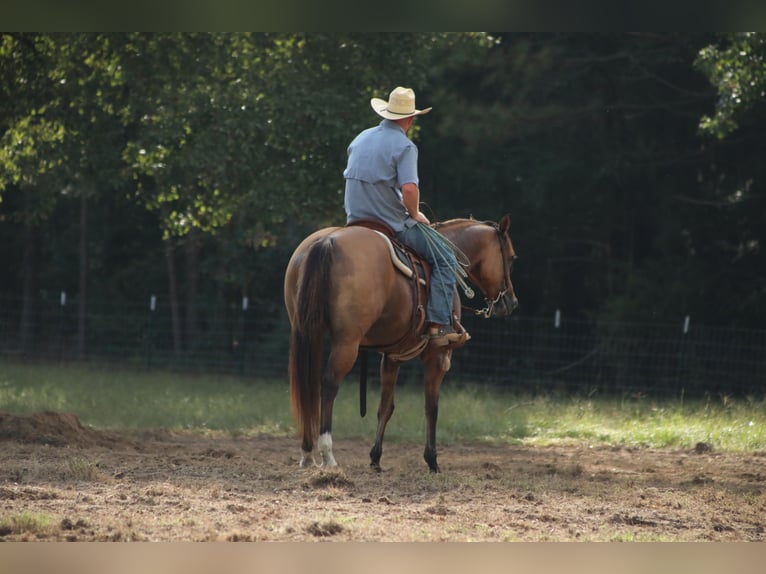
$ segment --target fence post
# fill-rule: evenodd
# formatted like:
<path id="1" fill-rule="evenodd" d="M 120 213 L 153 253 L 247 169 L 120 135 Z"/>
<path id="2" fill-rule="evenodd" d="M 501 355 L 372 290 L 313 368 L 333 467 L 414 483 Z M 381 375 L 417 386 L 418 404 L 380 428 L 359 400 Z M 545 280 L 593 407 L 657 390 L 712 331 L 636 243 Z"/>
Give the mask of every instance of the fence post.
<path id="1" fill-rule="evenodd" d="M 247 296 L 243 296 L 242 301 L 240 320 L 239 351 L 240 357 L 239 372 L 240 376 L 244 376 L 246 352 L 245 353 L 246 331 L 246 316 L 249 306 L 249 300 Z"/>
<path id="2" fill-rule="evenodd" d="M 678 359 L 677 381 L 677 385 L 681 387 L 676 389 L 679 392 L 682 403 L 685 393 L 685 387 L 683 384 L 687 378 L 684 374 L 686 367 L 686 358 L 687 336 L 689 332 L 690 324 L 690 316 L 686 315 L 683 322 L 682 331 Z"/>
<path id="3" fill-rule="evenodd" d="M 562 337 L 560 332 L 561 322 L 561 313 L 560 309 L 555 309 L 554 320 L 553 326 L 555 331 L 552 336 L 552 355 L 555 371 L 564 366 L 564 354 L 562 341 Z M 550 382 L 551 388 L 555 388 L 560 391 L 565 391 L 566 387 L 565 381 L 566 377 L 557 377 L 554 372 L 551 376 Z"/>
<path id="4" fill-rule="evenodd" d="M 67 298 L 66 292 L 62 290 L 60 294 L 60 302 L 59 323 L 58 344 L 59 342 L 58 357 L 60 362 L 63 358 L 63 330 L 65 310 Z"/>
<path id="5" fill-rule="evenodd" d="M 154 329 L 156 305 L 157 300 L 156 295 L 152 294 L 150 297 L 149 310 L 150 310 L 149 321 L 146 338 L 147 345 L 146 358 L 146 366 L 148 370 L 151 367 L 152 357 L 152 352 L 154 345 Z"/>

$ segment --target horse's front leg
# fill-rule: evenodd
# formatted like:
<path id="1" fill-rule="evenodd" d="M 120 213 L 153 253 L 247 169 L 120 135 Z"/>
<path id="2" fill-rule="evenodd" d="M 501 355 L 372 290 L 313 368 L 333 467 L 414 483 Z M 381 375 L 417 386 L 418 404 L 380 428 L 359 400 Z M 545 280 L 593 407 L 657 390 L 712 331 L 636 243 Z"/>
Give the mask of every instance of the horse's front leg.
<path id="1" fill-rule="evenodd" d="M 386 426 L 392 415 L 394 410 L 394 391 L 400 368 L 401 363 L 388 359 L 387 355 L 383 355 L 380 367 L 380 379 L 381 391 L 380 402 L 377 415 L 378 424 L 376 433 L 375 442 L 370 452 L 370 466 L 379 472 L 381 471 L 380 462 L 382 454 L 382 446 Z"/>
<path id="2" fill-rule="evenodd" d="M 426 443 L 424 453 L 424 458 L 431 472 L 436 473 L 440 470 L 437 462 L 436 441 L 436 427 L 438 416 L 440 387 L 446 373 L 444 351 L 428 355 L 424 360 L 425 400 L 426 434 Z"/>

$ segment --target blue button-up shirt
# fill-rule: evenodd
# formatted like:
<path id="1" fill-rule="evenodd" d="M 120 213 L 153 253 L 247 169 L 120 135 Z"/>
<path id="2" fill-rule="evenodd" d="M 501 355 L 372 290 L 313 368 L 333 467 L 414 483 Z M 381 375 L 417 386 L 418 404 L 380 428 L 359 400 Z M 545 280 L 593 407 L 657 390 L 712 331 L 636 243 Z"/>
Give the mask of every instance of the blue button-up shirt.
<path id="1" fill-rule="evenodd" d="M 419 184 L 417 169 L 418 149 L 396 123 L 385 119 L 377 126 L 363 131 L 352 141 L 348 148 L 348 162 L 344 174 L 346 181 L 344 203 L 348 222 L 364 219 L 374 219 L 383 221 L 392 227 L 397 233 L 416 224 L 402 202 L 401 187 L 407 183 Z"/>

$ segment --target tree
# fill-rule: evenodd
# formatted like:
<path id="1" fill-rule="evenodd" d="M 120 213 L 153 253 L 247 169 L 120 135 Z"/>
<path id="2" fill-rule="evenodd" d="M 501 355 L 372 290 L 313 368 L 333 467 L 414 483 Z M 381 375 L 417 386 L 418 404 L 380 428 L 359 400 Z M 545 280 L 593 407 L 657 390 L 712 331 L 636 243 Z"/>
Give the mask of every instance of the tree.
<path id="1" fill-rule="evenodd" d="M 340 220 L 343 157 L 346 144 L 357 130 L 374 119 L 365 101 L 372 95 L 383 95 L 397 83 L 424 84 L 437 46 L 456 42 L 464 36 L 449 34 L 5 34 L 0 61 L 0 79 L 4 96 L 0 119 L 0 188 L 25 198 L 27 217 L 14 208 L 8 218 L 41 221 L 68 202 L 79 201 L 78 348 L 84 353 L 86 334 L 85 320 L 90 267 L 102 264 L 90 255 L 103 252 L 89 238 L 90 212 L 95 204 L 114 205 L 123 194 L 155 216 L 163 241 L 177 351 L 183 347 L 181 317 L 186 316 L 186 332 L 194 333 L 196 278 L 200 251 L 217 242 L 234 253 L 273 246 L 278 236 L 293 235 L 286 242 L 296 241 L 303 228 Z M 186 313 L 182 313 L 181 293 L 176 246 L 185 245 Z M 245 290 L 249 272 L 238 279 Z M 234 247 L 225 240 L 237 237 Z M 35 273 L 24 272 L 25 281 Z"/>
<path id="2" fill-rule="evenodd" d="M 708 164 L 695 130 L 698 118 L 712 98 L 712 92 L 691 64 L 700 47 L 710 40 L 710 35 L 662 34 L 502 34 L 486 58 L 459 62 L 456 72 L 440 79 L 432 121 L 438 124 L 425 132 L 423 159 L 431 157 L 433 184 L 443 199 L 440 212 L 472 213 L 481 218 L 494 218 L 506 210 L 512 213 L 514 235 L 521 258 L 516 271 L 523 311 L 535 314 L 561 308 L 569 316 L 640 320 L 670 317 L 690 307 L 705 308 L 705 302 L 684 300 L 684 291 L 663 278 L 676 276 L 680 261 L 687 261 L 675 195 L 696 194 L 694 172 Z"/>
<path id="3" fill-rule="evenodd" d="M 707 225 L 698 236 L 690 235 L 689 240 L 702 261 L 708 262 L 708 289 L 724 296 L 725 304 L 721 305 L 722 321 L 732 317 L 740 324 L 761 325 L 766 311 L 766 282 L 761 271 L 766 263 L 766 253 L 763 248 L 766 241 L 766 168 L 763 161 L 764 133 L 766 126 L 766 34 L 759 32 L 722 34 L 700 50 L 694 64 L 707 78 L 718 95 L 712 113 L 706 110 L 699 123 L 709 157 L 709 164 L 698 175 L 703 194 L 697 200 L 686 198 L 698 220 L 704 212 Z"/>
<path id="4" fill-rule="evenodd" d="M 3 198 L 3 192 L 9 188 L 20 196 L 17 208 L 1 218 L 21 227 L 23 240 L 23 262 L 19 269 L 22 277 L 22 308 L 19 329 L 22 350 L 26 349 L 31 334 L 33 313 L 32 298 L 38 248 L 37 239 L 41 227 L 53 211 L 60 194 L 55 188 L 57 170 L 65 160 L 58 151 L 66 135 L 65 126 L 51 112 L 51 102 L 54 98 L 55 86 L 50 74 L 55 65 L 55 42 L 48 35 L 28 34 L 1 34 L 0 39 L 0 85 L 2 106 L 0 106 L 0 203 Z"/>
<path id="5" fill-rule="evenodd" d="M 736 130 L 739 124 L 765 120 L 766 114 L 766 34 L 761 32 L 723 33 L 718 42 L 706 46 L 701 49 L 695 61 L 695 66 L 705 74 L 718 93 L 714 115 L 704 115 L 700 122 L 700 128 L 704 133 L 713 135 L 722 139 Z"/>
<path id="6" fill-rule="evenodd" d="M 0 288 L 11 295 L 63 288 L 78 295 L 81 349 L 86 339 L 86 301 L 113 296 L 116 302 L 144 303 L 158 288 L 170 293 L 177 351 L 208 343 L 213 324 L 236 312 L 244 295 L 275 325 L 282 316 L 277 280 L 291 247 L 316 226 L 343 223 L 342 195 L 346 145 L 357 132 L 378 122 L 368 103 L 371 96 L 385 97 L 397 84 L 415 87 L 419 105 L 434 105 L 434 112 L 416 123 L 423 196 L 436 218 L 470 215 L 487 220 L 511 211 L 514 237 L 521 259 L 515 273 L 524 314 L 535 315 L 561 308 L 567 317 L 658 320 L 690 313 L 696 321 L 751 324 L 766 313 L 763 280 L 756 271 L 763 267 L 762 104 L 755 92 L 737 104 L 733 92 L 724 98 L 737 127 L 721 139 L 699 127 L 700 116 L 715 118 L 717 92 L 752 81 L 757 87 L 761 35 L 663 34 L 448 34 L 437 33 L 101 34 L 38 34 L 0 35 L 0 219 L 0 259 L 10 278 Z M 198 301 L 216 302 L 228 310 L 207 312 Z M 30 311 L 18 324 L 29 333 Z M 703 61 L 720 75 L 704 73 Z"/>

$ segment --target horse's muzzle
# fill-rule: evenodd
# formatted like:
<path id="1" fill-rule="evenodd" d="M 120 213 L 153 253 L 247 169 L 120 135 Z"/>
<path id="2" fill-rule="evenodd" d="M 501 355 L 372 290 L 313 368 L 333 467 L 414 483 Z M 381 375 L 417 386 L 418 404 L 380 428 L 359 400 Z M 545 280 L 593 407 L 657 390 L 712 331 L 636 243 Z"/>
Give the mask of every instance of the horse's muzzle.
<path id="1" fill-rule="evenodd" d="M 518 299 L 513 295 L 506 293 L 493 307 L 491 316 L 500 317 L 511 315 L 513 312 L 519 305 Z"/>

